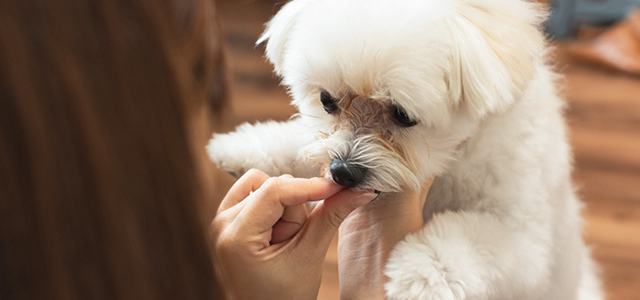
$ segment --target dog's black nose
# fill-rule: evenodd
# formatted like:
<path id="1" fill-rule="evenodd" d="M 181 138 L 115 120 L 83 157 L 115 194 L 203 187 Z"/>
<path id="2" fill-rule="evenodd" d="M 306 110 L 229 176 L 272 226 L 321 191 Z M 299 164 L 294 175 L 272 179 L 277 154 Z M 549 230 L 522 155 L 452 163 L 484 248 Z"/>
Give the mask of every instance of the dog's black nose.
<path id="1" fill-rule="evenodd" d="M 355 187 L 364 180 L 365 176 L 367 172 L 367 169 L 359 165 L 347 163 L 339 159 L 334 159 L 331 164 L 330 169 L 332 176 L 333 180 L 337 183 L 346 187 L 351 188 Z"/>

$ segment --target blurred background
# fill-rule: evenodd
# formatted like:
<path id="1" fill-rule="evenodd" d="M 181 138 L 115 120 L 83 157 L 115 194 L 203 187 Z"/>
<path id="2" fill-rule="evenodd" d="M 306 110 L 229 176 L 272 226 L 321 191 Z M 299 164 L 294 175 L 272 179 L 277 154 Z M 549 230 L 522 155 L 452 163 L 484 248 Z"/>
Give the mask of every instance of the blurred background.
<path id="1" fill-rule="evenodd" d="M 571 139 L 575 155 L 574 181 L 585 204 L 584 215 L 586 222 L 584 235 L 602 269 L 602 276 L 609 300 L 636 300 L 640 298 L 640 0 L 557 0 L 544 2 L 553 10 L 547 26 L 547 31 L 555 46 L 553 54 L 557 70 L 565 76 L 561 79 L 562 93 L 568 102 L 566 113 L 571 132 Z M 223 130 L 230 130 L 240 123 L 270 120 L 286 120 L 295 112 L 284 89 L 263 56 L 264 47 L 254 45 L 266 22 L 279 10 L 285 1 L 263 0 L 218 0 L 217 5 L 226 44 L 227 65 L 230 87 L 231 113 L 225 116 Z M 339 299 L 336 247 L 335 241 L 327 256 L 319 299 Z M 228 189 L 235 179 L 225 174 L 223 189 Z"/>

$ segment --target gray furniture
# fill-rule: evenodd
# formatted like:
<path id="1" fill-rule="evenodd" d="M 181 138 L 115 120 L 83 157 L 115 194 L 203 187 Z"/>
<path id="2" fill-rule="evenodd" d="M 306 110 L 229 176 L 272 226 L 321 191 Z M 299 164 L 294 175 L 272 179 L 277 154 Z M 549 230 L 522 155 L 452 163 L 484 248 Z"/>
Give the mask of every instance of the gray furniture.
<path id="1" fill-rule="evenodd" d="M 574 34 L 575 30 L 582 24 L 599 25 L 609 25 L 623 18 L 631 10 L 640 6 L 640 0 L 552 0 L 551 6 L 552 8 L 552 13 L 547 23 L 547 30 L 551 37 L 562 39 L 571 38 Z"/>

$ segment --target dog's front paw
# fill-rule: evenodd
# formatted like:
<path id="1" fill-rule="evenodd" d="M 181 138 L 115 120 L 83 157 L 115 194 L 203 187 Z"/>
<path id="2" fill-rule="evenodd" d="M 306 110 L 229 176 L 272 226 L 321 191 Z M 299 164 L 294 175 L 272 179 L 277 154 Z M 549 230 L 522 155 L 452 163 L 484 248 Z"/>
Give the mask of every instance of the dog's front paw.
<path id="1" fill-rule="evenodd" d="M 441 300 L 457 300 L 468 299 L 465 290 L 465 283 L 456 274 L 458 270 L 452 270 L 451 267 L 427 257 L 422 257 L 414 257 L 415 262 L 411 262 L 412 258 L 405 258 L 405 262 L 391 261 L 390 262 L 385 273 L 390 279 L 385 286 L 389 299 L 418 299 Z M 407 263 L 413 264 L 413 268 L 408 268 Z"/>
<path id="2" fill-rule="evenodd" d="M 221 169 L 237 177 L 254 168 L 262 171 L 272 176 L 278 176 L 284 174 L 290 174 L 300 176 L 300 172 L 295 172 L 297 166 L 303 169 L 310 169 L 304 165 L 299 165 L 297 155 L 297 141 L 301 140 L 300 135 L 292 134 L 293 129 L 285 130 L 296 124 L 289 122 L 266 122 L 264 123 L 250 124 L 246 123 L 238 126 L 234 132 L 223 134 L 215 134 L 207 146 L 207 151 L 211 159 Z"/>
<path id="3" fill-rule="evenodd" d="M 427 228 L 409 235 L 404 240 L 397 244 L 389 259 L 384 273 L 389 279 L 385 287 L 389 299 L 430 299 L 451 300 L 474 299 L 488 299 L 485 269 L 473 249 L 472 242 L 465 239 L 443 239 L 432 234 Z"/>
<path id="4" fill-rule="evenodd" d="M 247 148 L 241 150 L 238 141 L 233 138 L 231 134 L 215 134 L 206 147 L 209 157 L 220 169 L 225 171 L 235 177 L 239 177 L 252 167 L 245 165 L 247 160 L 244 156 Z"/>

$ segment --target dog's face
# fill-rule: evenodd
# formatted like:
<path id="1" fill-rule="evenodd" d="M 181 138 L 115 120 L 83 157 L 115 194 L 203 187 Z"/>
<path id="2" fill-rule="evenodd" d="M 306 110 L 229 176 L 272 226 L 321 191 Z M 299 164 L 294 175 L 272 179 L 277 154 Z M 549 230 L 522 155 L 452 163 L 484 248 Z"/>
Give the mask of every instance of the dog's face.
<path id="1" fill-rule="evenodd" d="M 543 50 L 544 40 L 537 28 L 542 18 L 532 4 L 522 1 L 514 1 L 508 5 L 496 0 L 433 0 L 429 1 L 335 0 L 296 0 L 285 5 L 269 24 L 260 42 L 267 40 L 267 55 L 288 88 L 301 115 L 317 134 L 316 142 L 304 149 L 308 158 L 322 165 L 326 176 L 347 187 L 393 192 L 409 189 L 418 190 L 425 180 L 444 171 L 463 141 L 468 138 L 487 116 L 507 110 L 516 101 L 535 74 L 535 65 Z"/>

